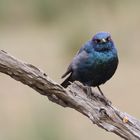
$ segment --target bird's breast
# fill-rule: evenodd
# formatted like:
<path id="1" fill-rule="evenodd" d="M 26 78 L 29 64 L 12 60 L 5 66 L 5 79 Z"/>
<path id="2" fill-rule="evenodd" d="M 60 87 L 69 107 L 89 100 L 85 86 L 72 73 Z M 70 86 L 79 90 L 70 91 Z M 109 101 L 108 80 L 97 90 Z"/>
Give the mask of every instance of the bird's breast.
<path id="1" fill-rule="evenodd" d="M 90 83 L 94 84 L 92 85 L 94 86 L 99 85 L 105 82 L 109 79 L 111 78 L 115 71 L 117 67 L 118 63 L 118 59 L 117 54 L 114 55 L 113 53 L 109 52 L 106 53 L 102 54 L 103 53 L 92 54 L 94 55 L 89 55 L 86 60 L 80 62 L 78 66 L 76 71 L 76 75 L 78 75 L 78 79 L 79 77 L 80 81 L 82 81 L 89 84 Z"/>

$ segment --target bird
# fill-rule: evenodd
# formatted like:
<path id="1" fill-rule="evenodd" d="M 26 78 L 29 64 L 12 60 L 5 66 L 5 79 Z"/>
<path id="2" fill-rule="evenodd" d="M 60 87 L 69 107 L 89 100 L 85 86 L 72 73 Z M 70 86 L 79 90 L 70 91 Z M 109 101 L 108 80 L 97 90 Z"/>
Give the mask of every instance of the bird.
<path id="1" fill-rule="evenodd" d="M 65 88 L 67 88 L 68 84 L 69 86 L 71 82 L 78 81 L 82 83 L 83 85 L 91 87 L 97 87 L 101 94 L 103 94 L 102 89 L 101 91 L 100 85 L 104 84 L 107 81 L 113 76 L 117 68 L 119 60 L 118 59 L 118 53 L 113 40 L 112 39 L 111 34 L 107 32 L 98 32 L 88 41 L 82 46 L 72 60 L 70 64 L 67 69 L 67 71 L 63 74 L 61 78 L 68 77 L 60 84 Z"/>

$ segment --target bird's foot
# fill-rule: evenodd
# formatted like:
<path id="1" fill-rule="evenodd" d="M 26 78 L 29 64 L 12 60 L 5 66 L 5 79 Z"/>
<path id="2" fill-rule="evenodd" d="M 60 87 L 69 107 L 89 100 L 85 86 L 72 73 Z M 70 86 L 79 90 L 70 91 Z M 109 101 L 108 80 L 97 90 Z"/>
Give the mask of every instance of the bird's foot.
<path id="1" fill-rule="evenodd" d="M 104 96 L 102 96 L 102 98 L 105 103 L 105 105 L 111 106 L 110 105 L 113 103 Z"/>
<path id="2" fill-rule="evenodd" d="M 86 92 L 89 99 L 90 98 L 91 99 L 96 98 L 105 103 L 105 105 L 111 106 L 110 105 L 113 103 L 111 101 L 107 99 L 103 93 L 100 88 L 97 88 L 101 90 L 99 90 L 100 92 L 100 94 L 96 92 L 92 92 L 92 87 L 86 86 L 85 90 L 86 88 Z"/>

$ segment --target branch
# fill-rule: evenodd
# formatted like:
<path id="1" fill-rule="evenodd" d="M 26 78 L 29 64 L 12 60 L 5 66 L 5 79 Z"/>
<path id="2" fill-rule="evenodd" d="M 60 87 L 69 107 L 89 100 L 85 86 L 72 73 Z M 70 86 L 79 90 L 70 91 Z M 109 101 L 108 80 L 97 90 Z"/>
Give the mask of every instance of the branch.
<path id="1" fill-rule="evenodd" d="M 30 64 L 28 64 L 17 59 L 5 52 L 1 50 L 0 53 L 0 72 L 4 73 L 10 76 L 14 79 L 23 83 L 24 84 L 29 86 L 41 94 L 48 97 L 49 100 L 64 107 L 69 107 L 74 109 L 86 116 L 95 124 L 104 129 L 107 131 L 112 132 L 127 140 L 140 140 L 140 121 L 126 113 L 120 111 L 111 105 L 111 103 L 108 103 L 108 99 L 106 97 L 99 94 L 94 91 L 93 90 L 91 95 L 87 95 L 87 87 L 83 86 L 81 83 L 77 82 L 72 83 L 67 89 L 64 88 L 60 85 L 52 80 L 42 71 L 34 66 Z"/>

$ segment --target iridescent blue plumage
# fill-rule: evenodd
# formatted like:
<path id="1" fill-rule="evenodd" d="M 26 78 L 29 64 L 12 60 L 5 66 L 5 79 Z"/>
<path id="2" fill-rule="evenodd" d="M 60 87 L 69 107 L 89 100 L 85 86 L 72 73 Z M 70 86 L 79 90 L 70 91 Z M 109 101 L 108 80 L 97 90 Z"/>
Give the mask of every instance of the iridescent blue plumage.
<path id="1" fill-rule="evenodd" d="M 70 84 L 69 81 L 73 82 L 74 81 L 79 81 L 88 86 L 98 86 L 104 83 L 112 77 L 116 70 L 118 64 L 118 60 L 117 51 L 114 44 L 113 40 L 111 38 L 110 34 L 106 32 L 99 32 L 89 41 L 82 47 L 73 59 L 66 72 L 62 77 L 63 78 L 69 74 L 70 74 L 62 84 L 62 86 L 66 87 Z"/>

